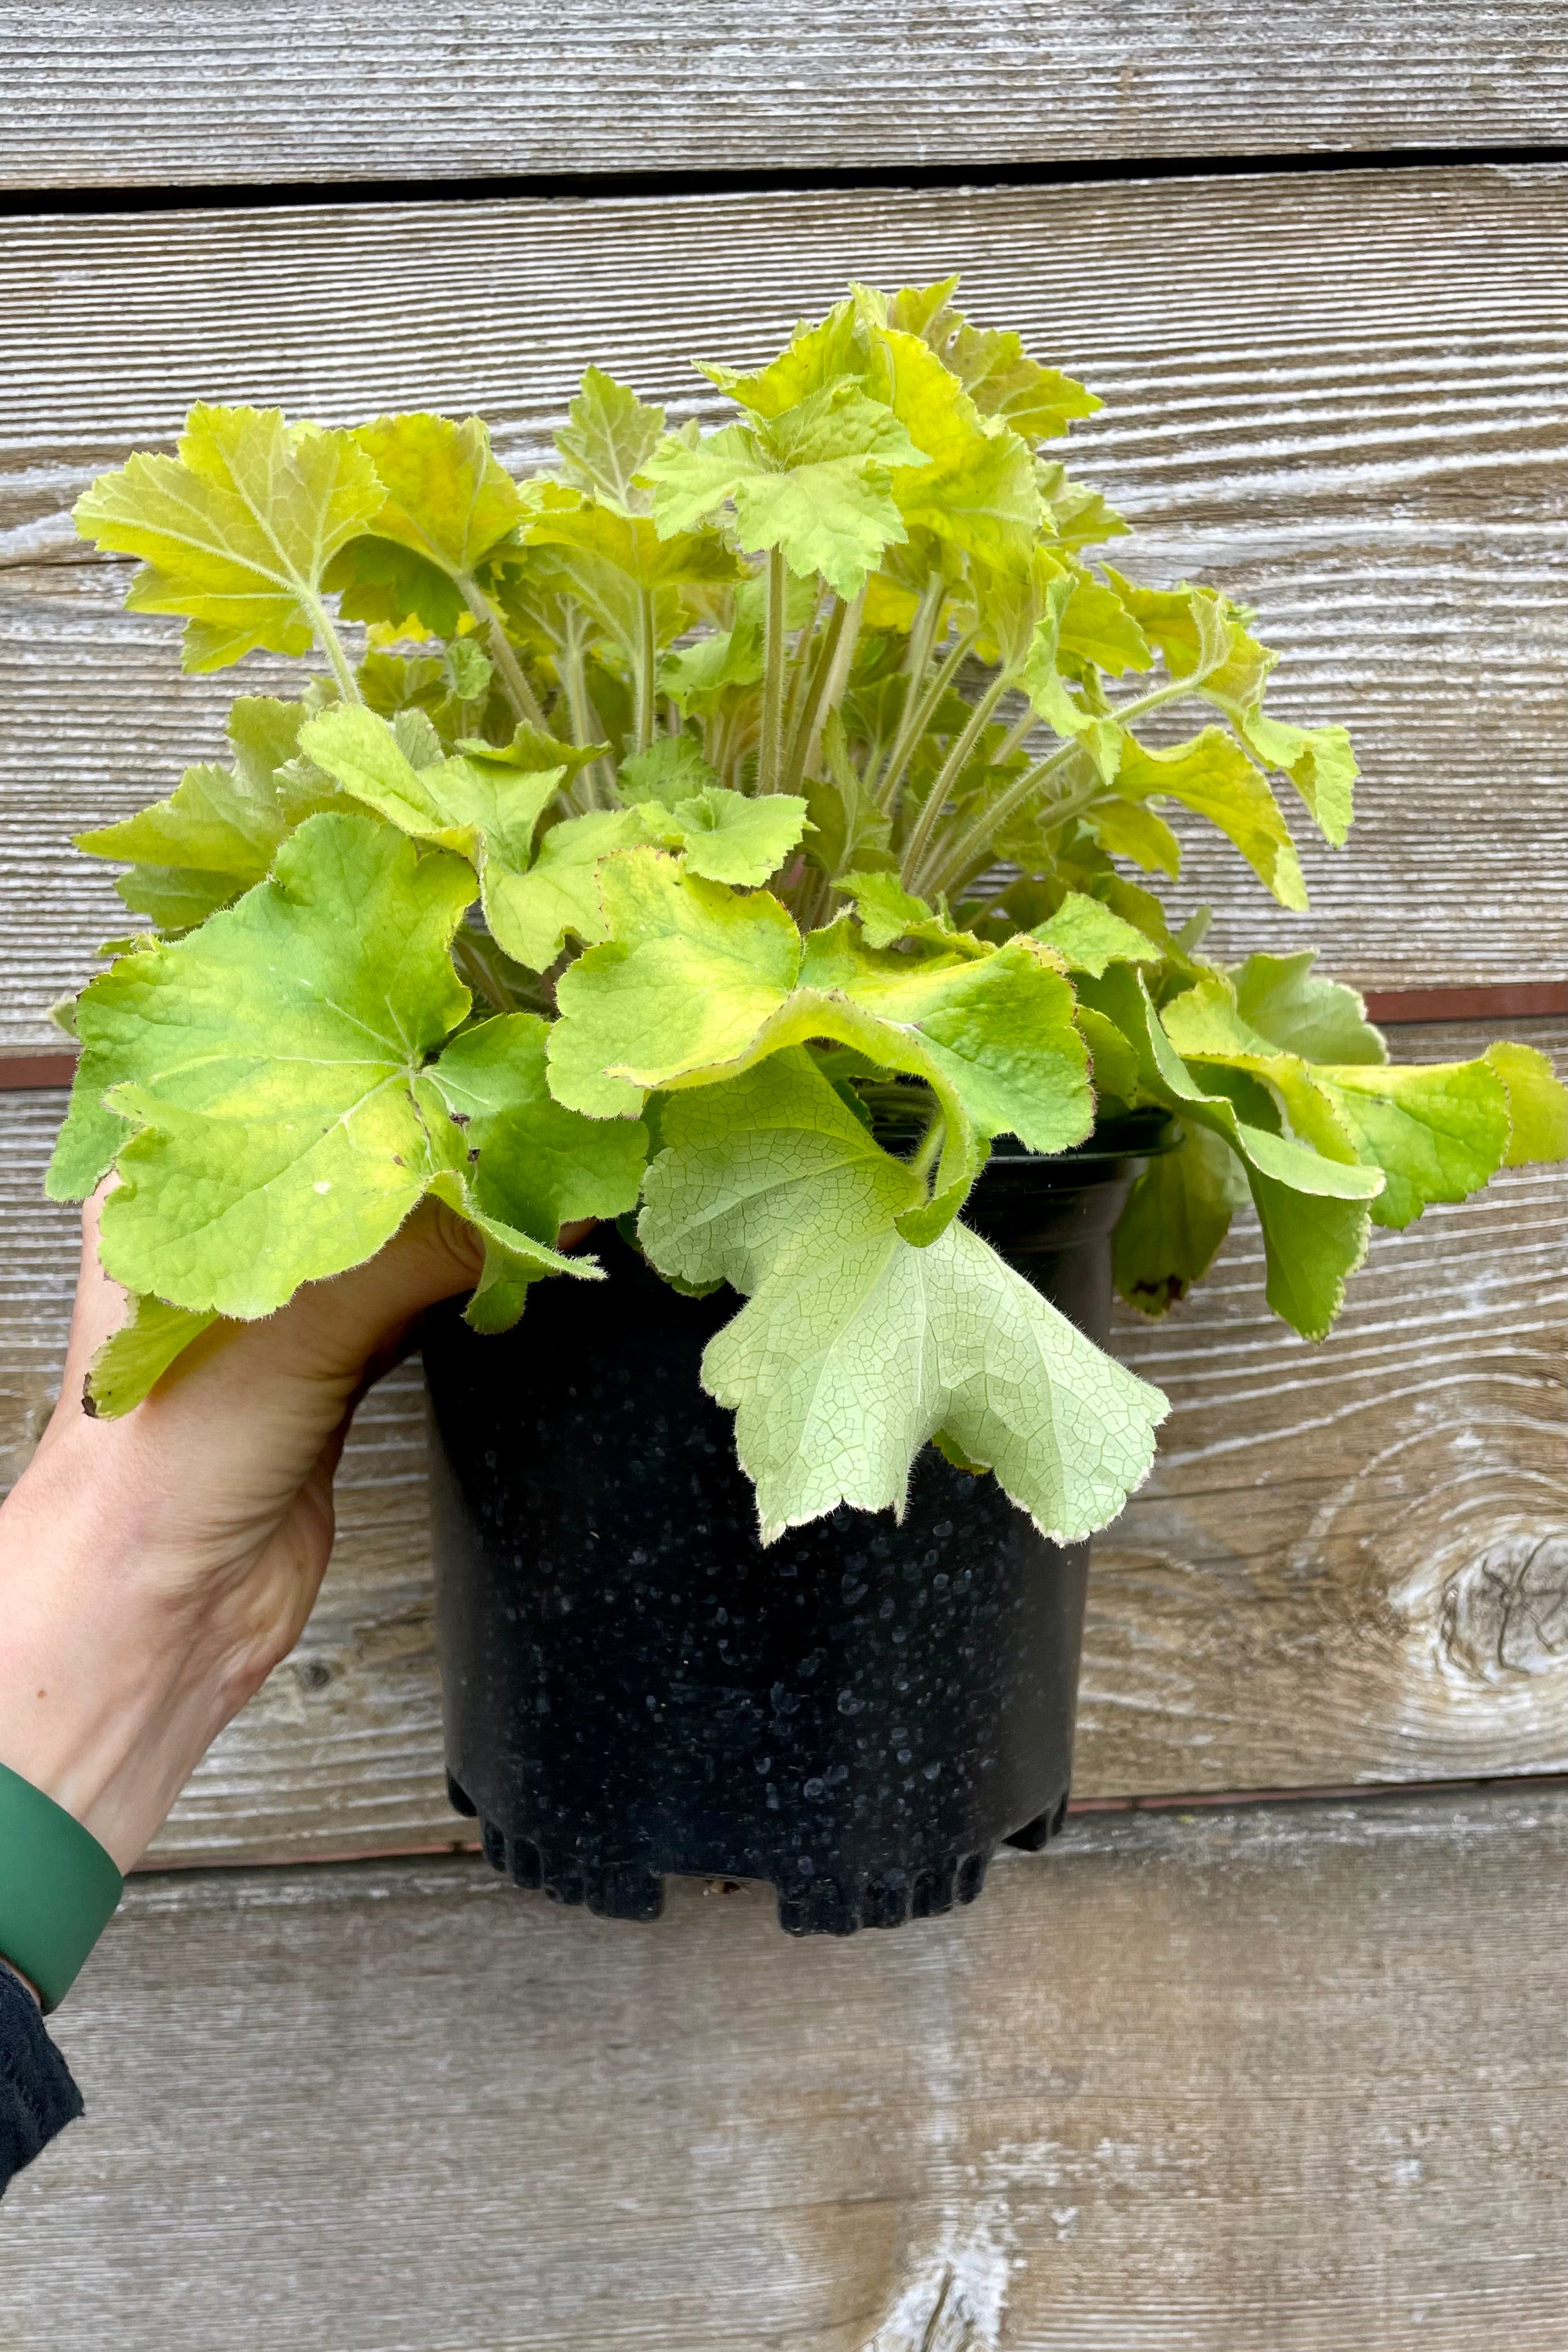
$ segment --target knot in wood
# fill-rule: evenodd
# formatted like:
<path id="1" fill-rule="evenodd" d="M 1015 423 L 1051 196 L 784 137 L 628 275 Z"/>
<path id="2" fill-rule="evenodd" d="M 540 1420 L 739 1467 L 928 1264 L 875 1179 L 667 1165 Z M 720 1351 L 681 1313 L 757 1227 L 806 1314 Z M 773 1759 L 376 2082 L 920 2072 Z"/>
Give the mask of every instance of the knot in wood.
<path id="1" fill-rule="evenodd" d="M 1539 1675 L 1568 1661 L 1568 1534 L 1556 1530 L 1540 1534 L 1523 1529 L 1496 1538 L 1445 1583 L 1440 1602 L 1439 1640 L 1443 1654 L 1459 1670 L 1479 1681 L 1493 1682 L 1503 1676 Z"/>

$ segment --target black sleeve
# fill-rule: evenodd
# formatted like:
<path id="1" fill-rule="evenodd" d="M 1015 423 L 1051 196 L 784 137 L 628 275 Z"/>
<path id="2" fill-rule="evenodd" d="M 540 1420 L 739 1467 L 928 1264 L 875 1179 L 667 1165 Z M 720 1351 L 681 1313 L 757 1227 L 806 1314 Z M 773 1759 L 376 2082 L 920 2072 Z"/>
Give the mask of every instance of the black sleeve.
<path id="1" fill-rule="evenodd" d="M 39 2010 L 30 1992 L 8 1967 L 0 1962 L 0 2197 L 12 2178 L 32 2160 L 67 2125 L 83 2113 L 82 2098 L 65 2062 L 47 2032 Z"/>

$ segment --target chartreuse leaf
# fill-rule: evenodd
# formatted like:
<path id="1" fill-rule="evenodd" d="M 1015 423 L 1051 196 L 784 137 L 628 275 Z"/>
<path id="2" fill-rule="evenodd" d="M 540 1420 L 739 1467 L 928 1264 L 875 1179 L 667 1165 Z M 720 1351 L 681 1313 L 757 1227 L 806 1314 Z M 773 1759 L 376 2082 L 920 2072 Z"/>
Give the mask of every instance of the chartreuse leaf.
<path id="1" fill-rule="evenodd" d="M 1095 1009 L 1109 1018 L 1138 1055 L 1140 1087 L 1145 1096 L 1178 1112 L 1186 1125 L 1206 1129 L 1228 1146 L 1241 1160 L 1263 1233 L 1269 1303 L 1304 1338 L 1324 1337 L 1343 1302 L 1344 1280 L 1364 1255 L 1369 1232 L 1368 1204 L 1384 1190 L 1381 1171 L 1354 1163 L 1348 1139 L 1327 1102 L 1322 1104 L 1324 1126 L 1343 1158 L 1332 1158 L 1239 1115 L 1235 1101 L 1190 1071 L 1152 1005 L 1141 974 L 1125 966 L 1113 966 L 1101 980 L 1082 982 Z M 1271 1098 L 1260 1087 L 1260 1109 L 1271 1112 Z"/>
<path id="2" fill-rule="evenodd" d="M 1035 927 L 1030 935 L 1061 956 L 1070 970 L 1083 971 L 1097 979 L 1111 962 L 1158 964 L 1163 951 L 1145 934 L 1099 901 L 1082 893 L 1069 891 L 1053 915 Z"/>
<path id="3" fill-rule="evenodd" d="M 720 779 L 690 736 L 660 735 L 645 751 L 636 753 L 621 762 L 616 783 L 622 801 L 629 804 L 655 800 L 671 812 L 681 802 L 719 784 Z"/>
<path id="4" fill-rule="evenodd" d="M 597 1118 L 638 1111 L 644 1093 L 695 1073 L 714 1073 L 742 1063 L 794 985 L 800 966 L 801 938 L 786 908 L 766 893 L 740 898 L 718 883 L 683 877 L 674 859 L 638 848 L 606 864 L 601 880 L 607 939 L 570 966 L 558 983 L 559 1019 L 549 1039 L 550 1084 L 558 1100 Z"/>
<path id="5" fill-rule="evenodd" d="M 1282 814 L 1267 781 L 1232 737 L 1218 728 L 1206 728 L 1195 738 L 1168 751 L 1152 750 L 1125 734 L 1113 786 L 1117 793 L 1131 802 L 1166 794 L 1213 823 L 1236 846 L 1280 903 L 1300 912 L 1309 904 L 1295 849 Z"/>
<path id="6" fill-rule="evenodd" d="M 279 1307 L 303 1283 L 336 1275 L 374 1255 L 425 1192 L 434 1192 L 480 1229 L 510 1283 L 547 1271 L 594 1276 L 593 1262 L 560 1256 L 549 1238 L 515 1227 L 504 1213 L 518 1205 L 503 1172 L 482 1183 L 450 1118 L 445 1086 L 475 1092 L 475 1051 L 461 1041 L 455 1076 L 424 1065 L 470 1006 L 452 968 L 448 946 L 473 886 L 466 865 L 441 852 L 421 854 L 396 832 L 368 818 L 328 814 L 312 819 L 279 849 L 273 876 L 186 940 L 125 959 L 89 987 L 79 1006 L 86 1098 L 110 1076 L 112 1107 L 135 1131 L 117 1152 L 120 1181 L 105 1201 L 99 1245 L 106 1270 L 135 1293 L 186 1313 L 188 1327 L 147 1307 L 104 1371 L 105 1399 L 125 1410 L 172 1359 L 182 1328 L 190 1338 L 214 1314 L 249 1320 Z M 530 1038 L 518 1092 L 547 1143 L 564 1116 L 539 1094 L 540 1040 Z M 598 1197 L 626 1199 L 626 1171 L 590 1131 L 579 1155 L 599 1170 Z"/>
<path id="7" fill-rule="evenodd" d="M 1432 1203 L 1460 1202 L 1486 1183 L 1506 1159 L 1510 1135 L 1509 1094 L 1500 1076 L 1483 1057 L 1468 1063 L 1395 1066 L 1306 1066 L 1310 1081 L 1332 1102 L 1363 1163 L 1384 1171 L 1385 1190 L 1371 1207 L 1375 1223 L 1403 1229 Z"/>
<path id="8" fill-rule="evenodd" d="M 1089 812 L 1089 819 L 1103 847 L 1113 855 L 1129 857 L 1146 872 L 1162 872 L 1174 880 L 1180 874 L 1181 846 L 1167 824 L 1146 805 L 1105 797 Z"/>
<path id="9" fill-rule="evenodd" d="M 293 756 L 304 708 L 261 698 L 240 698 L 232 708 L 227 730 L 236 756 L 232 770 L 208 764 L 187 769 L 172 795 L 121 823 L 76 835 L 76 845 L 91 855 L 136 861 L 114 886 L 126 906 L 168 931 L 188 929 L 240 895 L 263 877 L 293 819 L 275 781 L 275 771 Z"/>
<path id="10" fill-rule="evenodd" d="M 138 556 L 144 562 L 125 600 L 130 610 L 187 615 L 183 665 L 188 671 L 215 670 L 257 648 L 301 656 L 325 624 L 321 598 L 327 566 L 384 503 L 384 492 L 373 464 L 350 435 L 304 424 L 287 425 L 280 412 L 198 405 L 190 411 L 176 457 L 137 454 L 124 467 L 99 478 L 74 509 L 78 530 L 102 550 Z"/>
<path id="11" fill-rule="evenodd" d="M 630 513 L 646 506 L 645 495 L 635 487 L 635 478 L 664 433 L 664 409 L 642 404 L 635 393 L 591 365 L 584 373 L 579 392 L 569 407 L 569 424 L 555 435 L 555 445 L 563 461 L 562 473 L 569 483 Z"/>
<path id="12" fill-rule="evenodd" d="M 1171 1002 L 1163 1016 L 1167 1033 L 1186 1059 L 1250 1074 L 1273 1087 L 1298 1132 L 1331 1156 L 1382 1170 L 1386 1181 L 1370 1213 L 1381 1224 L 1401 1229 L 1435 1202 L 1458 1202 L 1484 1184 L 1502 1163 L 1511 1136 L 1508 1092 L 1500 1076 L 1484 1057 L 1465 1064 L 1391 1066 L 1369 1061 L 1326 1065 L 1275 1049 L 1244 1021 L 1228 982 L 1215 974 Z"/>
<path id="13" fill-rule="evenodd" d="M 1332 845 L 1343 846 L 1354 819 L 1354 784 L 1359 772 L 1347 730 L 1334 723 L 1310 730 L 1274 719 L 1257 710 L 1236 717 L 1239 733 L 1258 759 L 1266 766 L 1288 773 L 1301 800 Z"/>
<path id="14" fill-rule="evenodd" d="M 844 1005 L 879 1025 L 852 1036 L 827 1030 L 888 1066 L 927 1079 L 945 1104 L 956 1102 L 981 1138 L 1013 1132 L 1032 1150 L 1053 1154 L 1084 1139 L 1093 1123 L 1085 1048 L 1074 1026 L 1074 993 L 1055 957 L 1025 937 L 996 949 L 964 938 L 929 946 L 922 955 L 871 949 L 845 919 L 808 939 L 800 971 L 802 994 L 821 997 L 831 1018 Z"/>
<path id="15" fill-rule="evenodd" d="M 507 877 L 504 890 L 498 890 L 493 928 L 502 947 L 526 967 L 543 972 L 559 958 L 569 936 L 591 945 L 607 937 L 601 897 L 601 870 L 605 861 L 621 850 L 664 835 L 663 812 L 654 804 L 615 811 L 596 811 L 554 824 L 544 837 L 533 865 L 525 875 Z"/>
<path id="16" fill-rule="evenodd" d="M 1256 953 L 1231 972 L 1237 1009 L 1242 1020 L 1275 1046 L 1316 1061 L 1377 1065 L 1386 1060 L 1386 1047 L 1379 1032 L 1366 1019 L 1364 1001 L 1355 990 L 1314 973 L 1315 950 L 1283 957 Z"/>
<path id="17" fill-rule="evenodd" d="M 142 1296 L 132 1298 L 130 1318 L 94 1353 L 88 1377 L 85 1400 L 94 1415 L 117 1418 L 138 1405 L 191 1343 L 219 1318 L 212 1312 L 195 1312 L 169 1305 L 156 1297 Z"/>
<path id="18" fill-rule="evenodd" d="M 1239 1160 L 1217 1135 L 1195 1125 L 1177 1150 L 1155 1155 L 1134 1185 L 1113 1234 L 1113 1264 L 1117 1290 L 1126 1303 L 1152 1318 L 1162 1315 L 1207 1273 L 1226 1237 L 1233 1213 L 1249 1199 L 1246 1177 Z"/>
<path id="19" fill-rule="evenodd" d="M 388 1239 L 426 1187 L 429 1152 L 410 1086 L 420 1063 L 467 1012 L 468 997 L 452 970 L 447 945 L 473 887 L 467 866 L 441 854 L 422 857 L 396 833 L 362 817 L 323 815 L 312 819 L 279 849 L 273 877 L 184 940 L 123 959 L 88 987 L 78 1009 L 87 1096 L 112 1080 L 112 1108 L 139 1130 L 117 1155 L 121 1181 L 105 1202 L 100 1251 L 107 1270 L 131 1289 L 190 1309 L 249 1318 L 271 1312 L 301 1284 L 361 1262 Z M 74 1110 L 61 1139 L 68 1164 Z"/>
<path id="20" fill-rule="evenodd" d="M 716 533 L 706 530 L 662 536 L 646 513 L 626 513 L 615 505 L 587 501 L 550 509 L 529 525 L 529 544 L 568 551 L 574 556 L 613 568 L 648 590 L 681 584 L 735 585 L 748 578 L 747 570 Z M 580 568 L 568 576 L 584 581 L 590 576 Z"/>
<path id="21" fill-rule="evenodd" d="M 863 939 L 869 947 L 881 950 L 901 940 L 913 940 L 958 957 L 981 958 L 992 950 L 969 931 L 959 929 L 922 898 L 904 889 L 894 873 L 874 870 L 843 874 L 834 887 L 853 902 Z"/>
<path id="22" fill-rule="evenodd" d="M 753 798 L 711 784 L 696 794 L 677 803 L 672 813 L 688 873 L 718 882 L 743 887 L 762 885 L 800 842 L 807 821 L 807 803 L 802 797 L 782 793 Z"/>
<path id="23" fill-rule="evenodd" d="M 604 937 L 597 870 L 603 857 L 633 843 L 679 834 L 659 806 L 591 813 L 553 825 L 534 855 L 533 837 L 539 817 L 556 797 L 566 774 L 565 765 L 537 771 L 476 742 L 457 755 L 417 769 L 405 756 L 392 729 L 364 709 L 339 706 L 309 722 L 300 736 L 305 750 L 340 786 L 413 836 L 455 851 L 474 864 L 480 882 L 486 923 L 501 950 L 529 969 L 543 971 L 558 957 L 569 932 L 589 941 Z M 525 759 L 551 740 L 530 730 L 515 753 Z"/>
<path id="24" fill-rule="evenodd" d="M 762 370 L 747 374 L 719 363 L 695 362 L 699 371 L 755 417 L 770 421 L 793 409 L 812 394 L 864 371 L 865 352 L 853 299 L 841 299 L 821 323 L 799 322 L 786 349 Z"/>
<path id="25" fill-rule="evenodd" d="M 554 1101 L 546 1078 L 547 1024 L 536 1014 L 505 1014 L 461 1033 L 414 1085 L 438 1162 L 457 1178 L 458 1204 L 482 1223 L 487 1247 L 484 1275 L 465 1311 L 468 1321 L 484 1331 L 508 1328 L 521 1312 L 529 1283 L 552 1267 L 516 1247 L 519 1234 L 552 1255 L 561 1227 L 583 1218 L 612 1218 L 636 1208 L 647 1141 L 646 1129 L 639 1123 L 591 1121 Z"/>
<path id="26" fill-rule="evenodd" d="M 652 488 L 651 510 L 661 537 L 683 535 L 729 507 L 738 544 L 749 552 L 777 548 L 798 578 L 819 573 L 845 599 L 854 596 L 887 546 L 907 536 L 891 491 L 892 469 L 921 465 L 925 457 L 890 410 L 847 379 L 822 388 L 773 418 L 725 428 L 705 437 L 673 435 L 663 440 L 643 467 L 643 478 Z"/>
<path id="27" fill-rule="evenodd" d="M 888 325 L 923 337 L 945 365 L 952 371 L 982 413 L 1001 419 L 1030 442 L 1058 436 L 1074 420 L 1095 414 L 1103 404 L 1081 383 L 1029 358 L 1016 331 L 976 329 L 950 303 L 959 281 L 956 275 L 925 289 L 904 289 L 885 306 Z"/>
<path id="28" fill-rule="evenodd" d="M 1073 582 L 1041 553 L 1030 564 L 1036 590 L 1026 611 L 1034 614 L 1029 642 L 1019 668 L 1019 680 L 1037 714 L 1062 739 L 1079 742 L 1103 782 L 1110 783 L 1117 775 L 1124 747 L 1123 730 L 1112 719 L 1099 715 L 1074 698 L 1058 667 L 1062 620 L 1074 593 Z M 986 614 L 994 620 L 1000 609 L 994 593 Z"/>
<path id="29" fill-rule="evenodd" d="M 1174 677 L 1193 678 L 1194 689 L 1223 711 L 1248 748 L 1263 765 L 1287 774 L 1330 844 L 1343 846 L 1354 816 L 1354 785 L 1358 771 L 1348 732 L 1337 724 L 1309 730 L 1266 716 L 1261 706 L 1265 686 L 1279 656 L 1250 636 L 1240 610 L 1212 591 L 1185 586 L 1170 592 L 1145 589 L 1106 566 L 1107 579 L 1149 638 L 1159 646 Z"/>
<path id="30" fill-rule="evenodd" d="M 704 1353 L 704 1385 L 737 1413 L 737 1451 L 756 1486 L 764 1543 L 842 1503 L 903 1513 L 914 1456 L 940 1432 L 973 1466 L 993 1468 L 1007 1492 L 1053 1538 L 1072 1541 L 1107 1523 L 1147 1470 L 1165 1400 L 1101 1353 L 973 1234 L 954 1223 L 925 1248 L 913 1248 L 897 1228 L 919 1196 L 913 1172 L 885 1153 L 802 1052 L 784 1052 L 726 1085 L 675 1097 L 663 1113 L 664 1149 L 649 1171 L 639 1233 L 659 1269 L 694 1287 L 726 1279 L 751 1297 Z"/>
<path id="31" fill-rule="evenodd" d="M 603 867 L 603 906 L 611 938 L 563 974 L 557 992 L 560 1015 L 550 1043 L 551 1083 L 559 1099 L 597 1117 L 637 1109 L 643 1091 L 706 1086 L 789 1046 L 820 1038 L 854 1047 L 876 1066 L 925 1079 L 936 1091 L 947 1126 L 936 1190 L 955 1206 L 979 1166 L 978 1139 L 1012 1130 L 1032 1150 L 1056 1152 L 1082 1139 L 1093 1121 L 1085 1046 L 1073 1025 L 1073 992 L 1050 952 L 1021 938 L 998 950 L 880 952 L 867 946 L 847 916 L 803 942 L 782 906 L 763 893 L 747 898 L 682 874 L 672 860 L 637 850 Z"/>
<path id="32" fill-rule="evenodd" d="M 925 529 L 966 552 L 993 563 L 1026 562 L 1042 514 L 1030 449 L 1016 432 L 982 414 L 962 385 L 919 335 L 873 326 L 867 387 L 896 417 L 928 462 L 894 477 L 892 491 L 908 529 Z"/>
<path id="33" fill-rule="evenodd" d="M 1508 1097 L 1511 1129 L 1504 1164 L 1510 1166 L 1558 1161 L 1568 1156 L 1568 1094 L 1543 1054 L 1518 1043 L 1500 1042 L 1488 1048 L 1484 1058 L 1503 1081 Z"/>
<path id="34" fill-rule="evenodd" d="M 534 511 L 528 498 L 492 455 L 487 428 L 477 416 L 457 421 L 431 414 L 411 413 L 381 417 L 356 429 L 354 439 L 374 466 L 386 495 L 367 524 L 370 536 L 348 548 L 332 571 L 328 584 L 344 591 L 343 610 L 349 616 L 396 624 L 411 614 L 439 635 L 453 636 L 465 610 L 486 614 L 476 585 L 479 566 Z"/>
<path id="35" fill-rule="evenodd" d="M 1150 668 L 1154 657 L 1143 631 L 1117 593 L 1082 566 L 1071 565 L 1066 573 L 1072 586 L 1060 619 L 1057 641 L 1062 652 L 1087 661 L 1109 674 L 1119 676 L 1126 671 Z"/>

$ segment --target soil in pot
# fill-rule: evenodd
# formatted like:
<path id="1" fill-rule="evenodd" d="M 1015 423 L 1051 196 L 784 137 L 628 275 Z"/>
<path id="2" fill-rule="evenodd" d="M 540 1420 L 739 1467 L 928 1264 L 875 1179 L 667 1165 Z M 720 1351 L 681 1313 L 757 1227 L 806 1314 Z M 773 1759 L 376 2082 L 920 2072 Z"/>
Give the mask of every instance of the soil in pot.
<path id="1" fill-rule="evenodd" d="M 844 1507 L 762 1549 L 750 1486 L 736 1461 L 732 1416 L 702 1393 L 697 1370 L 705 1343 L 737 1309 L 728 1289 L 699 1300 L 673 1292 L 612 1230 L 593 1239 L 610 1277 L 603 1285 L 539 1284 L 517 1330 L 499 1338 L 473 1334 L 454 1305 L 431 1317 L 423 1344 L 432 1405 L 439 1636 L 452 1801 L 480 1821 L 486 1854 L 519 1884 L 619 1918 L 657 1916 L 666 1873 L 771 1881 L 787 1930 L 841 1934 L 939 1913 L 976 1896 L 998 1841 L 1037 1848 L 1060 1828 L 1067 1801 L 1089 1545 L 1051 1546 L 990 1478 L 960 1471 L 928 1445 L 915 1465 L 904 1522 Z M 967 1219 L 1088 1335 L 1104 1341 L 1111 1307 L 1110 1233 L 1144 1153 L 1165 1140 L 1158 1122 L 1125 1123 L 1061 1159 L 997 1154 L 970 1200 Z"/>

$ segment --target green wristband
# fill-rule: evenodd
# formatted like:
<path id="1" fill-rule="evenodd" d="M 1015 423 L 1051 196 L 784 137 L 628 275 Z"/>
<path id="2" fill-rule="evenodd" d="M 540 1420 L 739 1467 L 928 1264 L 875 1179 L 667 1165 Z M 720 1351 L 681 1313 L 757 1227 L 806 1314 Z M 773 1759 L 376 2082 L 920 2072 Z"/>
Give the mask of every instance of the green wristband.
<path id="1" fill-rule="evenodd" d="M 86 1828 L 55 1801 L 0 1762 L 0 1956 L 34 1984 L 46 2014 L 57 2007 L 68 1990 L 120 1902 L 124 1879 L 110 1856 Z"/>

